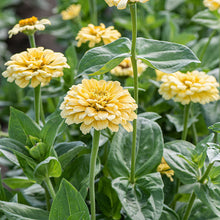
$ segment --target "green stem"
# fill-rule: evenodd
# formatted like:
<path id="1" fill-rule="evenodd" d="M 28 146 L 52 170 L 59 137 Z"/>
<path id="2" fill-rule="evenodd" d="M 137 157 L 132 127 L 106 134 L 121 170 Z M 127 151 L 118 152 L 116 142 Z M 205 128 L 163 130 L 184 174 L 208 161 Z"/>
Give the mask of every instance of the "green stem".
<path id="1" fill-rule="evenodd" d="M 45 183 L 50 194 L 53 200 L 55 199 L 56 194 L 54 190 L 54 189 L 49 177 L 46 177 L 45 179 Z"/>
<path id="2" fill-rule="evenodd" d="M 190 103 L 189 104 L 184 106 L 184 117 L 183 115 L 184 119 L 184 126 L 182 134 L 182 140 L 186 140 L 188 129 L 188 125 L 187 127 L 189 117 Z"/>
<path id="3" fill-rule="evenodd" d="M 36 46 L 34 34 L 30 35 L 28 35 L 30 46 L 33 48 L 37 47 Z"/>
<path id="4" fill-rule="evenodd" d="M 219 74 L 218 81 L 220 84 L 220 49 L 219 52 Z M 219 49 L 220 47 L 220 30 L 219 32 Z"/>
<path id="5" fill-rule="evenodd" d="M 201 53 L 199 57 L 199 59 L 201 60 L 201 64 L 203 59 L 203 58 L 206 51 L 210 43 L 212 38 L 213 38 L 216 33 L 216 29 L 215 31 L 214 29 L 209 37 L 207 42 L 203 48 Z"/>
<path id="6" fill-rule="evenodd" d="M 44 112 L 42 99 L 41 98 L 40 105 L 40 115 L 43 125 L 45 125 L 45 117 Z"/>
<path id="7" fill-rule="evenodd" d="M 40 117 L 40 113 L 41 97 L 41 85 L 39 84 L 38 86 L 34 88 L 34 95 L 35 99 L 34 100 L 35 116 L 35 120 L 38 125 L 39 123 Z"/>
<path id="8" fill-rule="evenodd" d="M 95 188 L 94 184 L 95 178 L 95 174 L 96 162 L 98 153 L 99 145 L 100 131 L 98 131 L 94 129 L 94 133 L 93 140 L 91 156 L 90 161 L 89 181 L 89 183 L 90 198 L 91 206 L 90 205 L 91 212 L 91 220 L 95 220 L 96 218 L 95 201 Z"/>
<path id="9" fill-rule="evenodd" d="M 194 145 L 197 145 L 198 139 L 197 130 L 195 125 L 195 121 L 192 125 L 192 129 L 193 135 Z M 193 118 L 193 112 L 191 111 L 190 117 Z"/>
<path id="10" fill-rule="evenodd" d="M 137 106 L 138 104 L 138 75 L 137 68 L 136 51 L 136 47 L 137 29 L 137 10 L 136 3 L 130 3 L 130 9 L 132 25 L 132 38 L 131 55 L 131 59 L 133 71 L 134 79 L 134 98 L 136 102 Z M 135 182 L 135 172 L 136 154 L 136 145 L 137 127 L 137 120 L 134 120 L 133 123 L 133 140 L 132 144 L 131 161 L 131 169 L 130 180 L 132 184 Z M 137 114 L 137 109 L 136 112 Z"/>
<path id="11" fill-rule="evenodd" d="M 193 206 L 194 202 L 196 198 L 196 196 L 194 192 L 193 192 L 190 197 L 190 198 L 186 211 L 184 215 L 183 220 L 188 220 L 189 217 Z M 204 174 L 198 182 L 201 182 L 199 183 L 204 184 L 206 179 L 208 176 L 214 164 L 214 162 L 210 164 L 209 164 Z"/>
<path id="12" fill-rule="evenodd" d="M 90 13 L 91 23 L 95 25 L 99 24 L 98 23 L 97 12 L 97 7 L 96 0 L 89 0 L 90 8 Z"/>

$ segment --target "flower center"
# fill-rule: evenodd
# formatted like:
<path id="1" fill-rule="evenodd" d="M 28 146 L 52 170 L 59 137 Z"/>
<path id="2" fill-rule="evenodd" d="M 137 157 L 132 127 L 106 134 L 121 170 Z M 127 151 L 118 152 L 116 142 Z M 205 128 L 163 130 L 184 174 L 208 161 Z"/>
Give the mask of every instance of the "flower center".
<path id="1" fill-rule="evenodd" d="M 37 17 L 33 16 L 30 18 L 23 19 L 19 21 L 19 26 L 22 27 L 28 25 L 35 25 L 38 20 Z"/>
<path id="2" fill-rule="evenodd" d="M 91 107 L 95 108 L 97 110 L 103 109 L 105 107 L 109 100 L 109 95 L 104 91 L 93 91 L 95 92 L 91 92 L 90 95 L 89 104 L 90 102 Z"/>

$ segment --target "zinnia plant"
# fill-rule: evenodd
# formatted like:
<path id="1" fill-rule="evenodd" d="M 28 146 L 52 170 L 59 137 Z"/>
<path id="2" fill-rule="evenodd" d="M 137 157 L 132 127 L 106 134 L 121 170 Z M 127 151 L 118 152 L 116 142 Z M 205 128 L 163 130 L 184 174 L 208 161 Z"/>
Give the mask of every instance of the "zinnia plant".
<path id="1" fill-rule="evenodd" d="M 74 4 L 70 5 L 66 10 L 61 11 L 62 19 L 65 20 L 70 20 L 76 18 L 78 16 L 79 16 L 81 9 L 81 5 L 79 4 Z"/>

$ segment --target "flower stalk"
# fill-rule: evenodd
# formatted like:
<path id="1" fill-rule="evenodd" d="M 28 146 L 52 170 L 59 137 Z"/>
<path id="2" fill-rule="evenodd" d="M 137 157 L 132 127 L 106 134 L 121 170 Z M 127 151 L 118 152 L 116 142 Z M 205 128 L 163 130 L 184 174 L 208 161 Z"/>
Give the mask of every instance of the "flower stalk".
<path id="1" fill-rule="evenodd" d="M 94 133 L 93 140 L 91 156 L 90 161 L 90 165 L 89 180 L 89 184 L 90 198 L 91 206 L 90 204 L 91 216 L 91 220 L 95 220 L 96 218 L 95 198 L 95 188 L 94 184 L 95 178 L 95 174 L 96 162 L 98 153 L 99 145 L 100 131 L 98 131 L 94 129 Z"/>
<path id="2" fill-rule="evenodd" d="M 138 75 L 137 66 L 136 51 L 136 47 L 137 29 L 137 10 L 136 3 L 130 3 L 130 9 L 132 25 L 132 38 L 131 55 L 131 59 L 133 71 L 134 81 L 134 98 L 136 102 L 137 106 L 138 104 Z M 136 145 L 137 127 L 137 121 L 136 118 L 133 122 L 133 141 L 132 146 L 131 165 L 131 170 L 130 179 L 131 183 L 134 183 L 135 181 L 135 172 L 136 154 Z M 136 112 L 137 114 L 137 109 Z"/>
<path id="3" fill-rule="evenodd" d="M 188 131 L 188 125 L 187 127 L 189 117 L 190 107 L 191 103 L 190 103 L 184 106 L 184 117 L 183 115 L 184 125 L 182 135 L 182 140 L 186 140 Z"/>
<path id="4" fill-rule="evenodd" d="M 50 194 L 52 199 L 54 200 L 56 195 L 56 193 L 55 192 L 52 184 L 49 177 L 47 176 L 45 179 L 45 183 Z"/>
<path id="5" fill-rule="evenodd" d="M 90 13 L 91 23 L 95 25 L 99 24 L 98 23 L 97 12 L 96 0 L 89 0 L 90 8 Z"/>

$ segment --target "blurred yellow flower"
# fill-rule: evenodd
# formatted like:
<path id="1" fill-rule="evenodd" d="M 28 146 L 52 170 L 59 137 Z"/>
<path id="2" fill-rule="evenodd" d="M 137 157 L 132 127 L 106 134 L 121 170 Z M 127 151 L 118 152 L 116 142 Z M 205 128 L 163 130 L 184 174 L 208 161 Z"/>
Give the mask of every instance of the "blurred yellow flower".
<path id="1" fill-rule="evenodd" d="M 218 10 L 219 13 L 220 11 L 220 0 L 204 0 L 203 2 L 205 7 L 208 7 L 210 11 L 213 11 Z"/>
<path id="2" fill-rule="evenodd" d="M 81 8 L 81 5 L 79 4 L 74 4 L 70 5 L 66 10 L 61 11 L 62 19 L 65 20 L 70 20 L 78 16 L 80 12 Z"/>
<path id="3" fill-rule="evenodd" d="M 160 87 L 159 92 L 163 97 L 165 100 L 172 99 L 177 102 L 181 102 L 183 105 L 188 104 L 191 102 L 205 104 L 219 99 L 219 90 L 218 92 L 219 83 L 216 81 L 215 77 L 205 74 L 207 73 L 196 71 L 195 69 L 195 71 L 184 73 L 178 72 L 171 74 L 164 75 L 162 78 L 162 82 L 163 82 Z"/>
<path id="4" fill-rule="evenodd" d="M 98 81 L 94 79 L 83 79 L 82 84 L 74 85 L 71 87 L 64 99 L 64 101 L 59 108 L 62 110 L 61 117 L 67 119 L 64 121 L 68 124 L 76 123 L 77 124 L 82 123 L 80 127 L 81 131 L 86 134 L 90 131 L 92 127 L 97 130 L 101 130 L 107 128 L 114 132 L 117 132 L 120 124 L 129 132 L 133 130 L 133 128 L 129 121 L 132 121 L 137 118 L 135 111 L 137 107 L 135 101 L 131 96 L 129 92 L 121 87 L 119 82 L 115 81 L 106 81 L 102 80 Z"/>
<path id="5" fill-rule="evenodd" d="M 105 0 L 107 4 L 111 7 L 113 6 L 117 6 L 118 9 L 125 9 L 128 3 L 131 2 L 139 2 L 144 3 L 150 0 Z"/>
<path id="6" fill-rule="evenodd" d="M 120 64 L 110 71 L 111 74 L 118 76 L 132 76 L 133 78 L 133 70 L 131 60 L 130 58 L 125 58 Z M 137 60 L 138 74 L 139 77 L 146 69 L 147 67 L 147 65 L 140 60 Z"/>
<path id="7" fill-rule="evenodd" d="M 164 75 L 170 75 L 167 73 L 165 73 L 159 70 L 155 70 L 156 74 L 157 79 L 156 77 L 157 82 L 158 81 L 162 81 L 161 80 Z"/>
<path id="8" fill-rule="evenodd" d="M 161 163 L 157 168 L 157 172 L 160 172 L 161 174 L 165 174 L 170 180 L 171 181 L 173 182 L 173 178 L 172 177 L 174 174 L 174 172 L 169 166 L 165 160 L 163 156 L 161 162 Z"/>
<path id="9" fill-rule="evenodd" d="M 44 19 L 38 20 L 37 17 L 33 16 L 30 18 L 28 18 L 20 20 L 18 24 L 16 24 L 10 31 L 9 29 L 8 35 L 9 33 L 9 38 L 10 38 L 14 35 L 18 34 L 20 32 L 27 34 L 33 34 L 35 31 L 40 30 L 42 30 L 41 31 L 45 29 L 45 25 L 47 25 L 51 24 L 49 20 L 48 19 Z"/>
<path id="10" fill-rule="evenodd" d="M 89 24 L 88 27 L 83 27 L 79 32 L 77 35 L 76 40 L 78 40 L 77 46 L 80 47 L 82 43 L 86 43 L 88 40 L 89 44 L 89 47 L 93 47 L 96 45 L 94 44 L 100 43 L 103 39 L 103 43 L 106 44 L 110 43 L 116 40 L 121 37 L 121 35 L 116 29 L 115 31 L 113 26 L 106 28 L 105 29 L 105 25 L 102 23 L 101 22 L 100 26 L 94 26 L 93 24 Z"/>
<path id="11" fill-rule="evenodd" d="M 22 88 L 26 87 L 31 80 L 31 86 L 35 88 L 37 86 L 41 83 L 41 87 L 47 85 L 53 77 L 61 77 L 63 74 L 63 68 L 69 68 L 69 66 L 66 62 L 66 59 L 62 53 L 56 53 L 49 49 L 45 49 L 45 51 L 43 47 L 36 48 L 30 48 L 23 52 L 16 54 L 12 56 L 10 61 L 9 61 L 4 65 L 8 66 L 5 72 L 1 73 L 4 77 L 8 78 L 7 81 L 11 82 L 15 81 L 18 86 Z"/>

